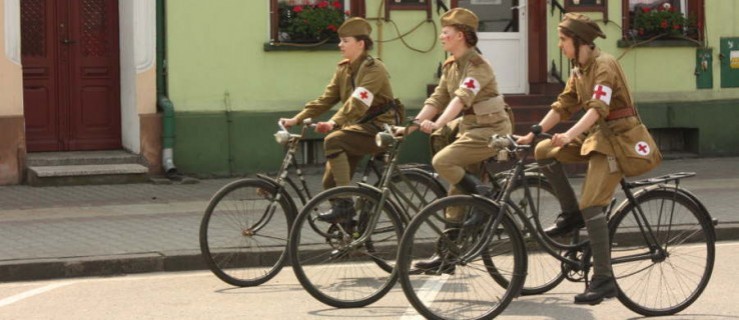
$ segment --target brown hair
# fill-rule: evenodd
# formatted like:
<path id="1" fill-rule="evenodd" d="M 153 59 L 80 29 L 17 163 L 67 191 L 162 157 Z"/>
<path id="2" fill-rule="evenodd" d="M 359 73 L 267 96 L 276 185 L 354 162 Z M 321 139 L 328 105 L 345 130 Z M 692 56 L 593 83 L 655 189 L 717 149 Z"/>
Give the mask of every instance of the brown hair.
<path id="1" fill-rule="evenodd" d="M 451 27 L 455 28 L 457 31 L 462 32 L 465 39 L 466 44 L 470 47 L 476 47 L 476 46 L 478 42 L 478 37 L 476 31 L 471 27 L 467 25 L 463 24 L 452 24 Z"/>
<path id="2" fill-rule="evenodd" d="M 372 49 L 373 45 L 373 40 L 367 35 L 359 35 L 353 37 L 358 41 L 364 41 L 365 46 L 364 50 L 366 51 L 370 51 Z"/>

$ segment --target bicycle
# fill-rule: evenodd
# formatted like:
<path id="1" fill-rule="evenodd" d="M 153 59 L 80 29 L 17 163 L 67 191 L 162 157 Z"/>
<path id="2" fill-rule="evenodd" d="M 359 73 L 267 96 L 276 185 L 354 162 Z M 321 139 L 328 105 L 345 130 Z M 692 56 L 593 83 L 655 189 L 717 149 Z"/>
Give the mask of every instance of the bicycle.
<path id="1" fill-rule="evenodd" d="M 390 290 L 397 280 L 397 276 L 392 270 L 396 258 L 397 246 L 404 226 L 416 212 L 435 199 L 446 196 L 446 190 L 431 174 L 418 168 L 402 168 L 397 163 L 403 136 L 394 136 L 392 127 L 386 125 L 384 130 L 376 135 L 377 146 L 388 147 L 384 157 L 385 168 L 378 184 L 374 186 L 364 183 L 353 186 L 342 186 L 323 191 L 308 202 L 297 217 L 290 232 L 289 253 L 293 269 L 300 283 L 313 297 L 327 305 L 341 308 L 366 306 L 378 300 Z M 318 213 L 329 210 L 334 199 L 352 199 L 356 213 L 354 218 L 328 222 L 317 220 Z"/>
<path id="2" fill-rule="evenodd" d="M 419 313 L 430 319 L 462 318 L 469 319 L 488 319 L 500 314 L 522 289 L 526 272 L 526 244 L 511 216 L 516 216 L 532 233 L 532 237 L 544 252 L 560 261 L 561 272 L 551 279 L 553 283 L 564 279 L 588 283 L 591 255 L 587 240 L 580 240 L 579 232 L 557 239 L 545 235 L 536 211 L 531 219 L 523 219 L 521 210 L 510 198 L 510 192 L 518 182 L 524 186 L 525 196 L 530 202 L 536 202 L 524 178 L 524 161 L 531 153 L 531 145 L 518 145 L 512 135 L 492 138 L 492 144 L 519 155 L 512 177 L 496 200 L 475 196 L 457 196 L 445 198 L 423 209 L 409 224 L 403 237 L 396 264 L 404 293 Z M 618 290 L 618 299 L 630 310 L 646 316 L 670 315 L 685 309 L 699 297 L 710 279 L 715 257 L 715 221 L 698 198 L 678 185 L 681 179 L 692 176 L 696 173 L 680 172 L 631 182 L 622 179 L 620 185 L 627 198 L 616 207 L 614 199 L 607 209 L 611 249 L 611 261 Z M 477 210 L 489 216 L 483 228 L 474 230 L 460 230 L 455 238 L 449 236 L 450 231 L 441 229 L 444 209 L 454 206 L 466 206 L 467 211 Z M 420 274 L 412 268 L 414 260 L 427 258 L 432 253 L 444 255 L 449 265 Z M 537 138 L 549 136 L 534 127 Z M 449 274 L 450 266 L 454 266 L 453 274 Z"/>
<path id="3" fill-rule="evenodd" d="M 306 119 L 299 134 L 292 134 L 285 127 L 278 123 L 279 129 L 275 136 L 276 142 L 286 147 L 286 152 L 275 178 L 260 174 L 255 178 L 242 178 L 225 185 L 212 196 L 202 219 L 199 232 L 199 240 L 201 253 L 208 268 L 220 279 L 229 284 L 242 287 L 255 286 L 265 283 L 278 274 L 286 262 L 287 250 L 287 239 L 292 222 L 297 214 L 299 205 L 304 205 L 312 196 L 300 166 L 295 155 L 308 128 L 315 127 L 310 118 Z M 369 158 L 363 172 L 361 181 L 366 182 L 372 173 L 379 177 L 380 169 L 373 158 Z M 293 167 L 300 184 L 291 178 L 290 172 Z"/>

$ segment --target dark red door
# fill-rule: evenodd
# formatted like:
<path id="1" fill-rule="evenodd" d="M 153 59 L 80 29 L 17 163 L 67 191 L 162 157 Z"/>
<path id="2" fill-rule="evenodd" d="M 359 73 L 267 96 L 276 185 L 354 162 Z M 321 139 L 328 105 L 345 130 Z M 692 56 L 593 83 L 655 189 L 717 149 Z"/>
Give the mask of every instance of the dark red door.
<path id="1" fill-rule="evenodd" d="M 21 0 L 22 48 L 22 58 L 24 78 L 24 99 L 27 145 L 29 151 L 51 151 L 121 149 L 118 23 L 118 5 L 116 0 Z"/>

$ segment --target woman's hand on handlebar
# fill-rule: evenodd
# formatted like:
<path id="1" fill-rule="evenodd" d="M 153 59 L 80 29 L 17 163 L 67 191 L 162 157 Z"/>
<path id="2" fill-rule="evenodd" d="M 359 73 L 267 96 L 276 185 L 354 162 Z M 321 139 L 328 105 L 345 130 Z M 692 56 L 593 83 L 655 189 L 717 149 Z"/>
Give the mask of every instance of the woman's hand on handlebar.
<path id="1" fill-rule="evenodd" d="M 319 122 L 316 124 L 315 131 L 319 133 L 325 134 L 329 132 L 334 129 L 335 123 L 331 121 L 327 121 L 329 122 Z"/>
<path id="2" fill-rule="evenodd" d="M 552 145 L 556 146 L 557 147 L 561 147 L 566 145 L 572 141 L 572 139 L 566 132 L 564 133 L 558 133 L 553 135 L 552 138 Z"/>
<path id="3" fill-rule="evenodd" d="M 421 131 L 427 134 L 431 134 L 437 127 L 435 123 L 435 122 L 428 120 L 424 120 L 420 123 L 420 127 Z"/>
<path id="4" fill-rule="evenodd" d="M 530 132 L 529 133 L 523 136 L 518 137 L 516 141 L 517 144 L 522 145 L 530 145 L 532 142 L 535 136 L 534 133 Z"/>
<path id="5" fill-rule="evenodd" d="M 287 128 L 289 128 L 296 125 L 298 122 L 298 120 L 294 118 L 280 118 L 278 122 Z"/>

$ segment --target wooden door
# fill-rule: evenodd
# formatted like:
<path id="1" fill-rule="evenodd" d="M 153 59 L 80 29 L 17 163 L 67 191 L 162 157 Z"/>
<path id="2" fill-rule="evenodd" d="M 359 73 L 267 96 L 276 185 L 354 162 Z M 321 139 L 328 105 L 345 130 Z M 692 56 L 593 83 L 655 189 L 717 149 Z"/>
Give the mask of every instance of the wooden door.
<path id="1" fill-rule="evenodd" d="M 118 31 L 118 5 L 116 0 L 21 0 L 22 56 L 24 79 L 24 103 L 26 126 L 27 147 L 29 151 L 61 151 L 121 149 L 119 58 Z"/>

